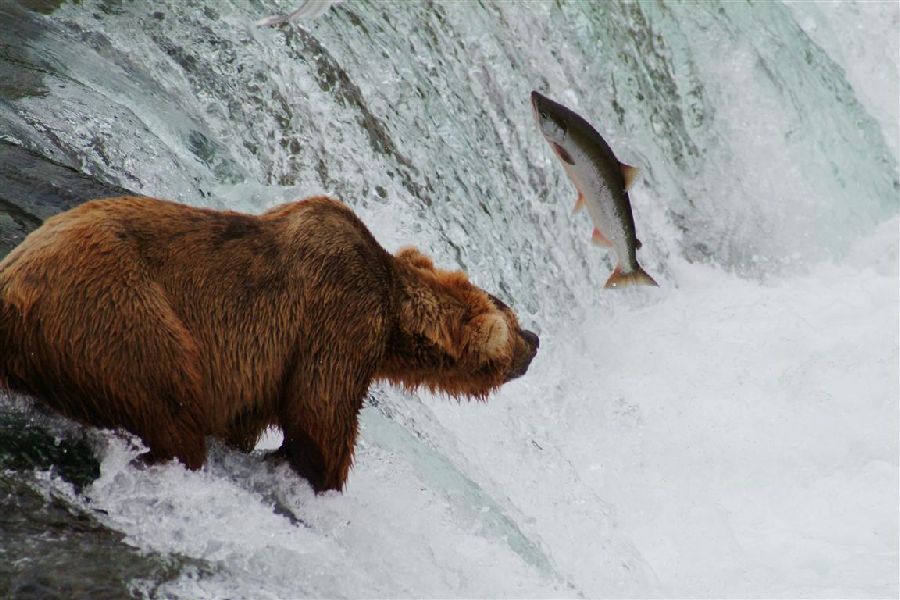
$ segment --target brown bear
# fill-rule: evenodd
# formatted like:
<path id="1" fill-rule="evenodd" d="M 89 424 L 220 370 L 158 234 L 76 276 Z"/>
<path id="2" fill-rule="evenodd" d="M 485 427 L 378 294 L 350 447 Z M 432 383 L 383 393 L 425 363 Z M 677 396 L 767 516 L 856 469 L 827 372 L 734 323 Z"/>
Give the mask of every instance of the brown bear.
<path id="1" fill-rule="evenodd" d="M 482 398 L 502 384 L 525 373 L 538 348 L 538 336 L 521 328 L 513 310 L 471 283 L 462 272 L 440 270 L 413 247 L 389 255 L 348 207 L 334 199 L 316 197 L 280 206 L 259 216 L 197 208 L 152 198 L 124 197 L 92 201 L 49 219 L 0 262 L 0 385 L 34 396 L 68 416 L 94 426 L 125 429 L 143 438 L 154 462 L 176 458 L 190 469 L 198 469 L 206 460 L 205 435 L 249 452 L 269 426 L 281 427 L 285 439 L 279 453 L 318 491 L 343 489 L 352 460 L 361 405 L 373 380 L 383 379 L 412 388 L 422 386 L 454 396 Z"/>

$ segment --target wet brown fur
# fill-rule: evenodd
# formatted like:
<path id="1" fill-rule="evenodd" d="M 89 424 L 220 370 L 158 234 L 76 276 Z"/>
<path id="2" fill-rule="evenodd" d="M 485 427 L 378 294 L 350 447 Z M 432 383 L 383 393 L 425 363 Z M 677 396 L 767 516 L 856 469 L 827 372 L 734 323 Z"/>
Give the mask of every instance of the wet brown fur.
<path id="1" fill-rule="evenodd" d="M 125 428 L 144 439 L 154 460 L 178 459 L 193 470 L 206 461 L 205 435 L 215 436 L 238 448 L 250 451 L 268 426 L 281 426 L 285 439 L 279 453 L 319 491 L 343 488 L 353 458 L 359 410 L 372 380 L 383 379 L 412 388 L 423 386 L 453 395 L 482 398 L 510 378 L 522 374 L 536 351 L 537 337 L 520 329 L 513 311 L 471 283 L 463 273 L 437 270 L 429 259 L 411 247 L 392 255 L 384 250 L 351 210 L 336 200 L 318 197 L 284 205 L 259 216 L 194 208 L 161 200 L 126 197 L 93 201 L 51 218 L 0 262 L 0 385 L 36 396 L 64 414 L 94 426 Z"/>

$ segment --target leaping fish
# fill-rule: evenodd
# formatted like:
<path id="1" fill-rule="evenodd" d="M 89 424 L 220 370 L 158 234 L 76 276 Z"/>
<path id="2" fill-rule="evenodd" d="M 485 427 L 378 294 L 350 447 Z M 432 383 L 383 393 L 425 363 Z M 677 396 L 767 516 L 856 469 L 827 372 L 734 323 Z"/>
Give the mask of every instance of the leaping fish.
<path id="1" fill-rule="evenodd" d="M 636 177 L 638 170 L 619 161 L 603 138 L 585 119 L 566 107 L 549 99 L 536 91 L 531 94 L 533 110 L 539 129 L 553 149 L 578 192 L 575 212 L 586 207 L 594 225 L 592 239 L 595 244 L 612 248 L 617 255 L 617 265 L 605 285 L 606 288 L 617 288 L 635 285 L 658 285 L 637 262 L 636 251 L 641 245 L 637 237 L 628 191 Z"/>

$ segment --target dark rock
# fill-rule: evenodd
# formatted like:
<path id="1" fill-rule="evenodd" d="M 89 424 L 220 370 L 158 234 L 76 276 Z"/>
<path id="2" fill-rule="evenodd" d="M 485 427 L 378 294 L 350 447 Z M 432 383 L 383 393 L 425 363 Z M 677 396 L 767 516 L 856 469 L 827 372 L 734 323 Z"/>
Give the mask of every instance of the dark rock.
<path id="1" fill-rule="evenodd" d="M 94 198 L 135 194 L 128 190 L 102 181 L 68 166 L 59 163 L 12 143 L 0 141 L 0 257 L 4 256 L 31 231 L 36 228 L 48 217 Z"/>
<path id="2" fill-rule="evenodd" d="M 41 409 L 34 409 L 31 414 L 12 410 L 0 403 L 4 410 L 0 411 L 0 472 L 19 471 L 29 472 L 36 469 L 53 471 L 79 491 L 100 476 L 99 464 L 83 432 L 79 434 L 63 435 L 49 427 L 43 426 L 33 415 Z"/>
<path id="3" fill-rule="evenodd" d="M 38 492 L 19 477 L 0 472 L 0 557 L 0 598 L 35 599 L 95 600 L 102 598 L 114 598 L 167 597 L 158 589 L 178 577 L 180 571 L 190 566 L 200 573 L 206 572 L 202 563 L 173 555 L 167 557 L 150 555 L 128 545 L 122 535 L 108 529 L 89 511 L 74 507 L 66 499 Z M 142 590 L 136 589 L 135 581 L 143 582 Z"/>

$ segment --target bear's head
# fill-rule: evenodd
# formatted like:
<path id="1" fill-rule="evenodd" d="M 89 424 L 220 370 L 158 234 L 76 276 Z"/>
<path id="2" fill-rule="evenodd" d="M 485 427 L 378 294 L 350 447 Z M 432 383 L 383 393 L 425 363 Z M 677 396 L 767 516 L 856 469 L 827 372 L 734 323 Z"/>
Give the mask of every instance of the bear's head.
<path id="1" fill-rule="evenodd" d="M 436 269 L 429 258 L 413 248 L 404 248 L 395 255 L 399 278 L 398 317 L 379 376 L 411 388 L 422 386 L 454 396 L 467 396 L 482 398 L 502 384 L 525 373 L 538 348 L 538 336 L 520 327 L 515 313 L 501 301 L 472 284 L 463 272 Z"/>

